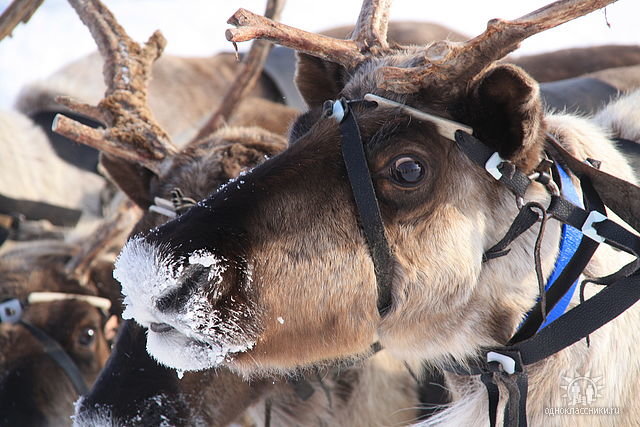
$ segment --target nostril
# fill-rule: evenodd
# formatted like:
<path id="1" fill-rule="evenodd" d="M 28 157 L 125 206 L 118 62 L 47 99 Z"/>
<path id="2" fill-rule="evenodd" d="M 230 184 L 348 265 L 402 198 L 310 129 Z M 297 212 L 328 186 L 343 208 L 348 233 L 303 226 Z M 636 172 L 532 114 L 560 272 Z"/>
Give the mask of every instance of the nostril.
<path id="1" fill-rule="evenodd" d="M 200 265 L 197 265 L 188 267 L 180 278 L 181 286 L 172 290 L 157 300 L 155 304 L 157 309 L 161 312 L 179 311 L 186 304 L 189 299 L 198 288 L 206 284 L 208 280 L 209 269 Z"/>
<path id="2" fill-rule="evenodd" d="M 170 331 L 174 329 L 173 327 L 165 323 L 159 323 L 153 322 L 150 324 L 150 328 L 153 332 L 160 333 L 165 333 Z"/>

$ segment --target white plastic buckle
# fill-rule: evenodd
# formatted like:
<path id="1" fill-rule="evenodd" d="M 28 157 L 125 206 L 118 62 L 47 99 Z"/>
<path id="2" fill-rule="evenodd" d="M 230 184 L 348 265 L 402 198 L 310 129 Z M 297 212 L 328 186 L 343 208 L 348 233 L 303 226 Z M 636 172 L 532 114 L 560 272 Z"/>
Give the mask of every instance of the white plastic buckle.
<path id="1" fill-rule="evenodd" d="M 0 303 L 0 323 L 8 323 L 13 324 L 17 323 L 20 319 L 22 315 L 22 307 L 18 299 L 11 299 Z"/>
<path id="2" fill-rule="evenodd" d="M 172 202 L 168 200 L 158 197 L 154 197 L 154 204 L 149 207 L 149 211 L 154 212 L 167 217 L 171 218 L 175 218 L 177 215 L 175 208 Z"/>
<path id="3" fill-rule="evenodd" d="M 340 124 L 343 120 L 345 115 L 345 111 L 341 101 L 339 100 L 338 100 L 333 103 L 332 113 L 332 117 Z"/>
<path id="4" fill-rule="evenodd" d="M 582 233 L 586 236 L 597 242 L 602 243 L 605 241 L 605 238 L 599 235 L 593 226 L 596 223 L 602 222 L 608 218 L 600 213 L 596 211 L 591 211 L 588 216 L 583 225 L 581 229 Z"/>
<path id="5" fill-rule="evenodd" d="M 506 160 L 501 157 L 498 152 L 494 152 L 490 158 L 489 158 L 485 164 L 485 168 L 496 180 L 500 180 L 502 173 L 498 170 L 498 166 L 506 161 Z"/>
<path id="6" fill-rule="evenodd" d="M 497 362 L 501 365 L 504 372 L 510 374 L 515 373 L 516 361 L 512 358 L 503 354 L 495 352 L 487 352 L 487 362 Z"/>

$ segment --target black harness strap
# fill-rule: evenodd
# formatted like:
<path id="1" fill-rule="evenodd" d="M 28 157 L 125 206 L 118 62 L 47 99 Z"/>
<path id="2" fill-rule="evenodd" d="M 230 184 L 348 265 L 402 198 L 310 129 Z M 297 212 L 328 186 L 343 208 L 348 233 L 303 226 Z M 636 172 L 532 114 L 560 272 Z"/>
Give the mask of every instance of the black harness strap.
<path id="1" fill-rule="evenodd" d="M 456 134 L 456 142 L 459 148 L 473 161 L 482 167 L 488 169 L 488 162 L 495 156 L 496 152 L 476 138 L 466 132 L 458 131 Z M 495 174 L 496 179 L 512 191 L 516 196 L 520 198 L 524 197 L 525 193 L 531 182 L 528 176 L 519 170 L 511 163 L 506 161 L 496 162 L 496 171 L 493 173 L 500 173 L 498 178 Z"/>
<path id="2" fill-rule="evenodd" d="M 586 337 L 624 312 L 640 298 L 640 268 L 640 238 L 602 215 L 604 211 L 602 200 L 626 221 L 635 227 L 640 221 L 640 189 L 634 185 L 602 172 L 595 168 L 574 158 L 555 141 L 550 140 L 553 150 L 564 163 L 581 179 L 587 200 L 585 204 L 586 210 L 576 206 L 560 196 L 553 195 L 547 213 L 557 220 L 582 231 L 587 237 L 583 254 L 593 253 L 599 242 L 603 242 L 635 256 L 635 260 L 614 274 L 593 281 L 607 285 L 605 289 L 570 310 L 539 331 L 540 319 L 535 319 L 540 310 L 534 310 L 530 324 L 524 331 L 514 336 L 505 347 L 485 349 L 480 358 L 464 366 L 458 365 L 450 367 L 452 372 L 465 375 L 478 375 L 487 389 L 490 408 L 489 412 L 491 427 L 495 426 L 499 396 L 495 380 L 498 375 L 509 391 L 504 420 L 505 426 L 527 426 L 526 409 L 527 377 L 525 366 L 541 361 Z M 487 169 L 491 149 L 469 134 L 458 131 L 455 138 L 461 149 L 474 161 Z M 565 292 L 590 258 L 578 260 L 574 257 L 558 279 L 565 281 L 555 292 L 560 294 Z M 517 195 L 522 194 L 520 188 L 513 189 L 508 177 L 505 183 L 504 176 L 493 176 L 503 182 Z M 504 252 L 504 245 L 499 242 L 499 249 Z M 639 197 L 626 203 L 628 197 Z M 613 188 L 621 191 L 611 194 Z M 555 302 L 560 296 L 554 295 Z"/>
<path id="3" fill-rule="evenodd" d="M 582 238 L 576 251 L 556 280 L 554 284 L 546 293 L 547 312 L 551 310 L 558 302 L 569 290 L 582 273 L 598 247 L 600 243 L 588 238 Z M 544 321 L 543 317 L 541 300 L 540 299 L 529 313 L 526 319 L 509 342 L 508 345 L 528 339 L 536 333 Z M 586 210 L 594 210 L 604 214 L 605 211 L 604 204 L 587 179 L 582 179 L 581 184 L 583 195 L 583 201 Z"/>
<path id="4" fill-rule="evenodd" d="M 554 283 L 559 283 L 550 299 L 554 305 L 568 291 L 601 241 L 635 256 L 635 260 L 612 275 L 592 280 L 608 287 L 562 315 L 542 329 L 537 330 L 542 321 L 533 315 L 525 332 L 512 338 L 506 346 L 483 349 L 480 357 L 462 365 L 454 364 L 448 369 L 460 375 L 479 375 L 488 392 L 490 425 L 495 427 L 499 397 L 498 378 L 505 386 L 509 394 L 504 416 L 504 425 L 526 427 L 526 404 L 528 385 L 526 366 L 547 358 L 586 337 L 624 312 L 640 298 L 640 238 L 604 216 L 603 202 L 636 230 L 640 230 L 640 188 L 625 181 L 602 172 L 570 155 L 549 135 L 550 147 L 574 174 L 578 175 L 587 191 L 586 211 L 562 197 L 547 175 L 541 172 L 530 178 L 472 135 L 459 130 L 454 135 L 459 147 L 466 155 L 514 193 L 521 210 L 516 224 L 512 224 L 506 236 L 485 254 L 485 260 L 507 254 L 507 245 L 533 225 L 536 221 L 522 200 L 533 178 L 549 187 L 552 196 L 549 208 L 535 206 L 543 210 L 543 219 L 549 217 L 582 231 L 585 240 L 594 240 L 578 247 L 578 259 L 572 258 Z M 342 152 L 362 227 L 374 261 L 379 290 L 378 308 L 383 315 L 391 301 L 389 282 L 391 278 L 390 263 L 393 259 L 388 246 L 356 119 L 345 100 L 332 104 L 342 131 Z M 542 288 L 541 301 L 546 296 Z M 542 306 L 535 311 L 542 313 Z"/>
<path id="5" fill-rule="evenodd" d="M 45 202 L 39 202 L 13 198 L 0 194 L 0 214 L 5 214 L 9 215 L 18 213 L 24 215 L 27 219 L 34 220 L 48 220 L 54 225 L 72 227 L 76 225 L 82 213 L 80 210 L 67 208 L 50 204 Z"/>
<path id="6" fill-rule="evenodd" d="M 483 262 L 506 255 L 511 251 L 507 248 L 514 240 L 537 222 L 540 217 L 538 212 L 534 211 L 530 205 L 525 205 L 519 212 L 507 232 L 501 240 L 483 254 Z"/>
<path id="7" fill-rule="evenodd" d="M 340 100 L 345 113 L 340 123 L 341 135 L 341 148 L 348 177 L 358 212 L 360 221 L 374 264 L 378 290 L 378 311 L 383 316 L 390 308 L 392 303 L 391 282 L 393 271 L 393 258 L 386 237 L 380 211 L 371 178 L 367 161 L 356 118 L 347 102 Z"/>
<path id="8" fill-rule="evenodd" d="M 46 354 L 54 360 L 57 364 L 67 375 L 77 393 L 81 396 L 86 395 L 89 390 L 78 367 L 65 351 L 56 341 L 43 331 L 26 320 L 20 320 L 16 322 L 24 327 L 41 343 Z"/>

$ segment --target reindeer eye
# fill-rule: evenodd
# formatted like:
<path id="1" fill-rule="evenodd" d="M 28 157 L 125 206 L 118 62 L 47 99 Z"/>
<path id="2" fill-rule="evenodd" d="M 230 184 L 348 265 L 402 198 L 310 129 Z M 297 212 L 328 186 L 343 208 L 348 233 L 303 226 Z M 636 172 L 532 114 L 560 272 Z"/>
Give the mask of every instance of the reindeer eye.
<path id="1" fill-rule="evenodd" d="M 78 338 L 78 341 L 80 345 L 85 346 L 90 346 L 93 342 L 95 339 L 95 331 L 93 328 L 85 327 L 81 332 Z"/>
<path id="2" fill-rule="evenodd" d="M 406 156 L 401 156 L 392 161 L 390 168 L 390 174 L 393 181 L 399 185 L 408 186 L 416 185 L 424 178 L 425 172 L 425 168 L 422 163 L 422 162 L 412 157 Z"/>

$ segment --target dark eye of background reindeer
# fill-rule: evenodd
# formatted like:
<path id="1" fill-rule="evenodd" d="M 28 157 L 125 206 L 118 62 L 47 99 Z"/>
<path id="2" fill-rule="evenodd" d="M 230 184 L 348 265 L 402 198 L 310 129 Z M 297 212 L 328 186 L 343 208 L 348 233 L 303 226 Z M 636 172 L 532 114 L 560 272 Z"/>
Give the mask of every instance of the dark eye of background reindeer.
<path id="1" fill-rule="evenodd" d="M 390 167 L 390 174 L 393 181 L 398 184 L 404 186 L 412 186 L 417 184 L 425 177 L 425 168 L 421 161 L 409 156 L 400 156 L 392 161 Z"/>
<path id="2" fill-rule="evenodd" d="M 89 327 L 85 327 L 81 332 L 78 338 L 78 341 L 80 345 L 85 346 L 89 346 L 94 342 L 96 333 L 95 329 Z"/>

